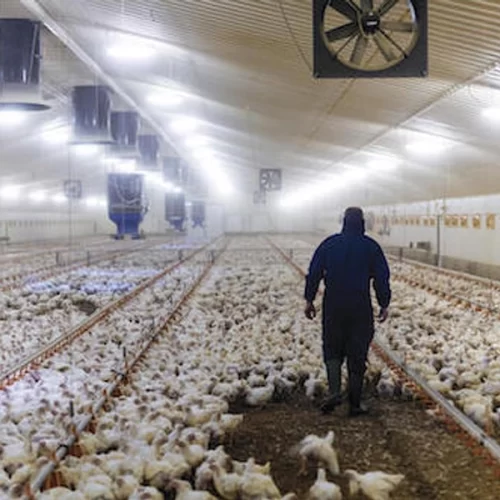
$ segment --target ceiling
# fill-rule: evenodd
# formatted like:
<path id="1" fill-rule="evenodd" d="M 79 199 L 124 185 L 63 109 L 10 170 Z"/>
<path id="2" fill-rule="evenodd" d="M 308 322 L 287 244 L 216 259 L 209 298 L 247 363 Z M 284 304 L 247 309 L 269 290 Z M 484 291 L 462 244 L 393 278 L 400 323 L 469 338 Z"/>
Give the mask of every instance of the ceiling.
<path id="1" fill-rule="evenodd" d="M 500 123 L 485 118 L 482 113 L 485 108 L 500 105 L 500 57 L 500 3 L 495 0 L 429 0 L 429 77 L 424 79 L 342 80 L 315 80 L 312 76 L 311 0 L 28 0 L 1 0 L 0 17 L 39 17 L 94 67 L 88 68 L 48 30 L 43 35 L 44 58 L 43 63 L 44 91 L 56 106 L 49 112 L 31 119 L 29 130 L 0 130 L 1 180 L 43 183 L 56 186 L 66 175 L 77 176 L 97 192 L 103 184 L 104 169 L 92 158 L 77 158 L 65 148 L 49 146 L 40 140 L 39 131 L 48 120 L 68 120 L 71 114 L 69 100 L 72 85 L 108 79 L 121 97 L 119 105 L 137 106 L 156 130 L 161 130 L 165 141 L 164 152 L 176 151 L 197 168 L 204 167 L 192 157 L 193 149 L 168 126 L 177 115 L 190 115 L 200 120 L 199 133 L 208 139 L 210 147 L 230 182 L 239 190 L 250 194 L 256 189 L 259 167 L 284 168 L 284 192 L 293 194 L 329 174 L 360 166 L 368 175 L 348 193 L 362 202 L 378 204 L 498 192 L 500 184 L 498 164 Z M 107 47 L 126 40 L 150 44 L 157 52 L 151 59 L 123 61 L 109 58 Z M 152 92 L 180 88 L 188 97 L 178 108 L 157 106 L 147 101 Z M 439 155 L 423 155 L 406 150 L 408 143 L 440 137 L 444 146 Z M 369 171 L 368 160 L 387 156 L 397 159 L 398 168 L 390 172 Z"/>

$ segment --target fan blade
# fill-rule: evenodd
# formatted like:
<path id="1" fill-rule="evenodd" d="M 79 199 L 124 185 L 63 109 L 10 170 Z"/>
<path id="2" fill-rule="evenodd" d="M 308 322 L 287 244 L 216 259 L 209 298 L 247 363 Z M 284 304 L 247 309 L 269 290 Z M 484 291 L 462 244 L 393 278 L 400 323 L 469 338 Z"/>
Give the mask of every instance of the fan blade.
<path id="1" fill-rule="evenodd" d="M 364 13 L 368 13 L 372 11 L 373 11 L 373 0 L 361 0 L 360 5 L 363 12 Z"/>
<path id="2" fill-rule="evenodd" d="M 353 51 L 351 55 L 350 62 L 360 67 L 362 60 L 363 56 L 366 50 L 368 43 L 368 38 L 367 38 L 361 34 L 359 34 L 356 40 L 355 45 Z"/>
<path id="3" fill-rule="evenodd" d="M 330 0 L 329 4 L 332 8 L 352 21 L 357 21 L 358 16 L 362 14 L 361 9 L 355 4 L 353 4 L 351 0 Z"/>
<path id="4" fill-rule="evenodd" d="M 410 22 L 394 21 L 381 21 L 380 25 L 380 29 L 384 31 L 403 32 L 412 32 L 416 30 L 416 25 Z"/>
<path id="5" fill-rule="evenodd" d="M 333 29 L 326 32 L 325 34 L 328 40 L 332 42 L 347 38 L 353 35 L 358 29 L 358 25 L 353 22 L 341 26 Z"/>
<path id="6" fill-rule="evenodd" d="M 373 38 L 379 49 L 382 53 L 387 62 L 391 62 L 397 58 L 396 54 L 393 52 L 391 44 L 384 35 L 380 32 L 376 32 L 373 36 Z"/>
<path id="7" fill-rule="evenodd" d="M 389 11 L 397 4 L 399 0 L 385 0 L 383 4 L 379 7 L 378 13 L 381 17 L 383 16 Z"/>

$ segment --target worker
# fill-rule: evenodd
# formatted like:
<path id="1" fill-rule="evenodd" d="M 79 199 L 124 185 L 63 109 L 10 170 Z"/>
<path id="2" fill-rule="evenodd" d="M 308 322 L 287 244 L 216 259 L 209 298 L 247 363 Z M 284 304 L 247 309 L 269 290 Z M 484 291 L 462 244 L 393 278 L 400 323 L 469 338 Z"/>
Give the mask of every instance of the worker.
<path id="1" fill-rule="evenodd" d="M 374 316 L 370 292 L 370 283 L 373 279 L 376 298 L 380 308 L 379 321 L 384 322 L 388 316 L 388 309 L 391 298 L 390 275 L 387 261 L 379 244 L 365 234 L 365 223 L 362 208 L 352 207 L 345 210 L 342 232 L 331 236 L 321 243 L 314 253 L 306 279 L 305 294 L 306 305 L 305 314 L 308 319 L 314 319 L 316 315 L 314 302 L 320 282 L 323 278 L 325 285 L 322 313 L 322 325 L 323 357 L 326 367 L 329 389 L 329 395 L 320 407 L 324 413 L 330 413 L 342 402 L 341 393 L 341 369 L 343 362 L 347 357 L 348 379 L 348 394 L 351 416 L 367 415 L 368 409 L 361 401 L 364 375 L 369 347 L 374 335 Z"/>

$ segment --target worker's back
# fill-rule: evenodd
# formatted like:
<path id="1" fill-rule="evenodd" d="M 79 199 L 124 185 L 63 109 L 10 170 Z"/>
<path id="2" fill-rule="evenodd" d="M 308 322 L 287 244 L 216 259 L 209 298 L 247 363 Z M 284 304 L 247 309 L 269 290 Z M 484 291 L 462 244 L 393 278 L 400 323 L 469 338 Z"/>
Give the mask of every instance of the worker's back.
<path id="1" fill-rule="evenodd" d="M 374 278 L 376 292 L 380 303 L 388 305 L 390 299 L 389 272 L 387 262 L 381 249 L 377 242 L 364 234 L 364 221 L 357 213 L 345 219 L 342 233 L 334 235 L 323 241 L 316 251 L 311 262 L 306 288 L 306 297 L 307 301 L 315 296 L 320 279 L 324 278 L 326 287 L 325 300 L 328 306 L 334 308 L 352 309 L 371 305 L 370 294 L 370 280 Z"/>

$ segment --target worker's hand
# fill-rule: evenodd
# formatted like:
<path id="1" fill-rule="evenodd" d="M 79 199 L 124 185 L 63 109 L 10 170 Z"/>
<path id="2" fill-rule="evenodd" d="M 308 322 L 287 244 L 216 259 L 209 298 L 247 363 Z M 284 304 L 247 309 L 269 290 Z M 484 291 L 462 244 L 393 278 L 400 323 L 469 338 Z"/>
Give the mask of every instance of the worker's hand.
<path id="1" fill-rule="evenodd" d="M 305 310 L 305 315 L 307 319 L 312 320 L 316 317 L 316 309 L 313 303 L 312 302 L 308 302 L 306 305 Z"/>
<path id="2" fill-rule="evenodd" d="M 378 318 L 379 323 L 383 323 L 387 320 L 389 313 L 388 308 L 381 308 Z"/>

